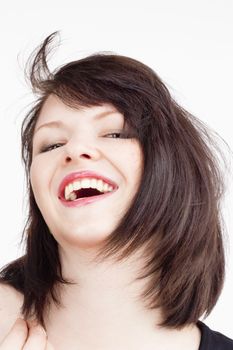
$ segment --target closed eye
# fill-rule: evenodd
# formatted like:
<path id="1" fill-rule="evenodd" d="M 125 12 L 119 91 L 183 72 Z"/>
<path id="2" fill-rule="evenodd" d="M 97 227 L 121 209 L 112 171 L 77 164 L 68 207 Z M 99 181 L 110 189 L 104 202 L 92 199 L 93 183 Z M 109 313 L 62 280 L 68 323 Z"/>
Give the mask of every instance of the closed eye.
<path id="1" fill-rule="evenodd" d="M 41 153 L 54 150 L 55 149 L 63 145 L 62 143 L 54 143 L 56 144 L 52 144 L 47 146 L 42 147 L 41 151 L 40 151 Z"/>
<path id="2" fill-rule="evenodd" d="M 112 138 L 128 138 L 128 135 L 125 133 L 109 133 L 111 134 L 107 134 L 106 136 L 111 135 L 122 135 L 122 137 L 116 137 L 118 136 Z"/>

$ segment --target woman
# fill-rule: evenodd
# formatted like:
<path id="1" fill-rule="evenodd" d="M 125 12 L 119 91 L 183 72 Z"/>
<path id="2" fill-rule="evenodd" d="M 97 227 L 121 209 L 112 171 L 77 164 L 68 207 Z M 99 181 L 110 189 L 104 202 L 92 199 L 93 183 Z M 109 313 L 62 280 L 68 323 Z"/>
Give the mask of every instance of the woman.
<path id="1" fill-rule="evenodd" d="M 223 285 L 225 266 L 219 203 L 224 191 L 222 176 L 213 152 L 207 144 L 212 141 L 205 126 L 176 103 L 157 75 L 148 67 L 133 59 L 117 55 L 97 54 L 68 64 L 51 73 L 47 65 L 47 57 L 51 43 L 57 33 L 52 33 L 34 54 L 30 67 L 30 80 L 34 91 L 39 94 L 37 102 L 25 118 L 22 128 L 22 154 L 28 179 L 29 205 L 28 221 L 24 231 L 27 243 L 25 255 L 3 268 L 1 274 L 1 317 L 3 324 L 0 336 L 1 349 L 85 349 L 182 350 L 233 349 L 232 340 L 209 329 L 199 318 L 210 313 L 217 301 Z"/>

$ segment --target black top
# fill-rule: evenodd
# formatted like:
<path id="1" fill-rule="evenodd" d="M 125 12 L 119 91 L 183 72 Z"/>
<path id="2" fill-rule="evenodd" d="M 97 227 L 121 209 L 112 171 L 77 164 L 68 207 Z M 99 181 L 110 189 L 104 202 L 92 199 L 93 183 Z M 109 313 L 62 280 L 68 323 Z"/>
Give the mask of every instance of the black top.
<path id="1" fill-rule="evenodd" d="M 197 325 L 199 328 L 201 332 L 201 341 L 200 345 L 199 350 L 233 350 L 233 340 L 218 332 L 212 330 L 206 325 L 200 321 L 198 321 Z"/>

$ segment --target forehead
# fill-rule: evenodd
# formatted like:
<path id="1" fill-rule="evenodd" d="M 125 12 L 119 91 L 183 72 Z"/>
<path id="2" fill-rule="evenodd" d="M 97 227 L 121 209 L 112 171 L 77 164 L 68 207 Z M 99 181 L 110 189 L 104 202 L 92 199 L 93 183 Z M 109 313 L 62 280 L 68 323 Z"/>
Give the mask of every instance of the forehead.
<path id="1" fill-rule="evenodd" d="M 38 121 L 37 119 L 35 130 L 43 126 L 43 124 L 59 120 L 64 121 L 72 120 L 74 117 L 82 120 L 84 119 L 90 121 L 97 121 L 101 119 L 109 119 L 111 118 L 115 120 L 124 120 L 123 115 L 112 105 L 108 103 L 104 103 L 99 106 L 95 106 L 87 107 L 79 106 L 75 108 L 68 106 L 60 99 L 54 95 L 50 95 L 46 100 L 43 105 L 39 114 Z"/>

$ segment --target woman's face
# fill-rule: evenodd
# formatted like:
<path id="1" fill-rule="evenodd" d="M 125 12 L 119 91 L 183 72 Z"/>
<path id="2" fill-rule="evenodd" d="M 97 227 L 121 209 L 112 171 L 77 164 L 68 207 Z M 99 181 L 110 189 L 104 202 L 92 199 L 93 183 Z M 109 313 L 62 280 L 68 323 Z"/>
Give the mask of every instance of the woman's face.
<path id="1" fill-rule="evenodd" d="M 120 219 L 129 207 L 135 194 L 138 190 L 142 169 L 143 155 L 138 140 L 131 138 L 124 138 L 124 135 L 114 134 L 122 132 L 124 119 L 122 114 L 117 111 L 112 105 L 108 104 L 86 108 L 74 109 L 66 105 L 54 95 L 50 95 L 42 107 L 35 129 L 33 140 L 33 155 L 30 173 L 30 179 L 36 202 L 52 234 L 61 245 L 66 244 L 89 248 L 97 245 L 114 230 Z M 78 186 L 85 186 L 83 181 L 80 177 L 79 171 L 91 171 L 112 181 L 113 191 L 103 182 L 104 187 L 100 188 L 98 193 L 107 192 L 95 197 L 98 200 L 92 201 L 93 197 L 88 197 L 85 202 L 78 198 L 87 195 L 86 190 L 77 190 Z M 90 175 L 93 187 L 97 185 L 95 181 L 95 175 Z M 85 179 L 89 174 L 84 174 Z"/>

